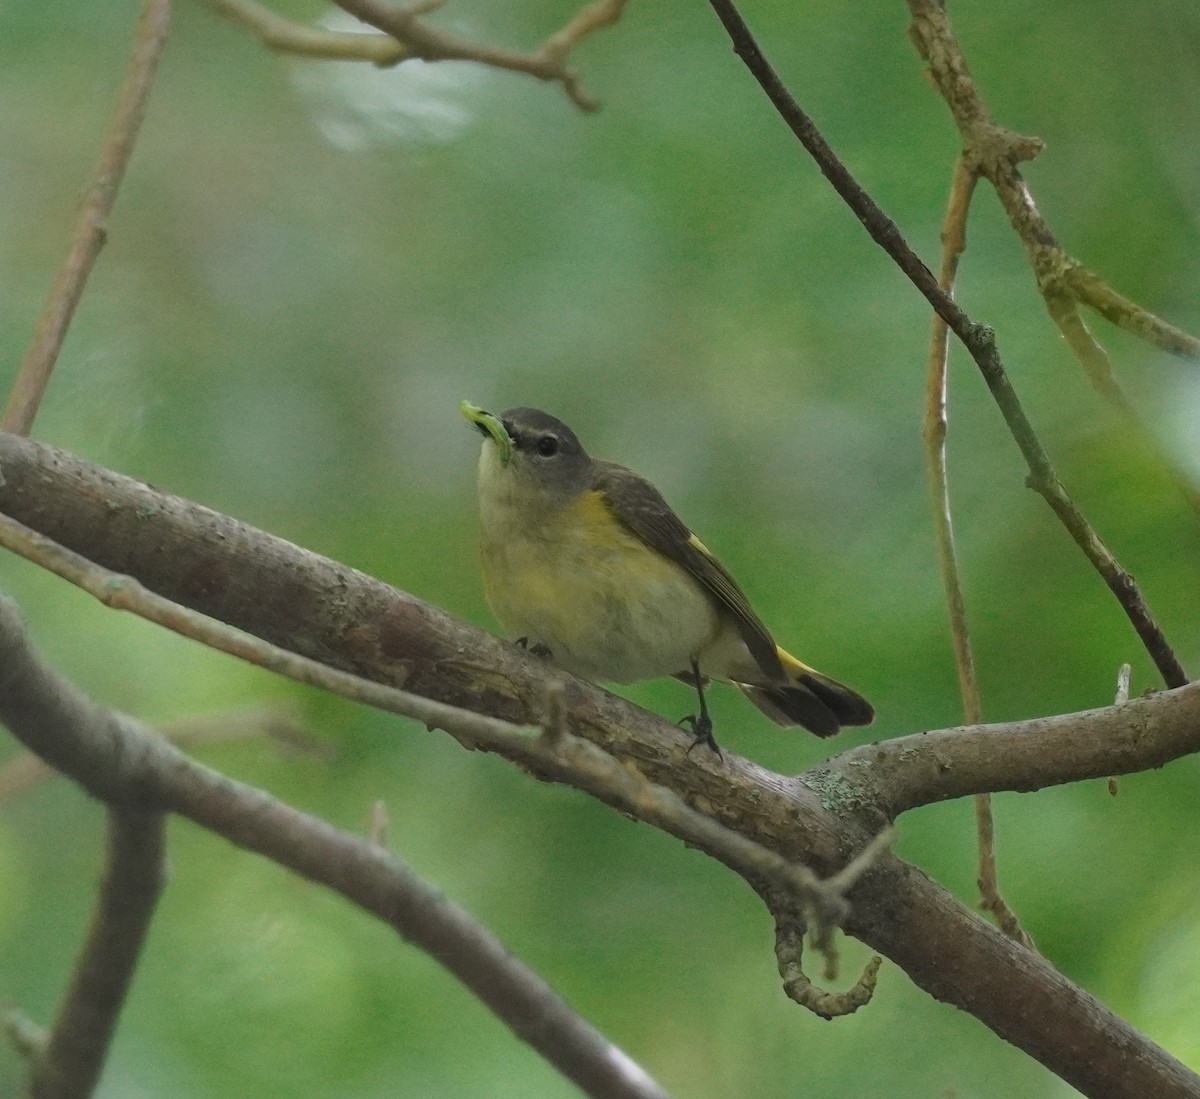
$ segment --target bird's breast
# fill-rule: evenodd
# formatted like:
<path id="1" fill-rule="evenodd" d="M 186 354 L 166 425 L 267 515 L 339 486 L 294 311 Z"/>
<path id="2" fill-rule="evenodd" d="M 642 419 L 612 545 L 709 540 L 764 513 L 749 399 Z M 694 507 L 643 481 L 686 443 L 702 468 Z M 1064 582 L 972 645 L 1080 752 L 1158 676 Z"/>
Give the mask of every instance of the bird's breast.
<path id="1" fill-rule="evenodd" d="M 615 517 L 601 493 L 589 492 L 539 515 L 525 508 L 483 507 L 482 557 L 487 599 L 509 635 L 547 646 L 555 663 L 586 678 L 627 682 L 685 671 L 693 658 L 715 638 L 721 624 L 709 596 L 680 565 L 647 546 Z"/>

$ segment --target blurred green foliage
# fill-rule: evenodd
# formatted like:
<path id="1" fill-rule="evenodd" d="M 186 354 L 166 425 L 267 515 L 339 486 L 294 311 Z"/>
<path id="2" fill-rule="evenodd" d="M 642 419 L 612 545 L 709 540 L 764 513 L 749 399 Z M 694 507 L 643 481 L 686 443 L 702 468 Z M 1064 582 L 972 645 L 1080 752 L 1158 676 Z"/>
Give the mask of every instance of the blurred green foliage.
<path id="1" fill-rule="evenodd" d="M 587 42 L 576 58 L 604 110 L 583 117 L 554 86 L 461 65 L 389 71 L 282 60 L 193 0 L 181 0 L 147 123 L 36 435 L 250 521 L 491 627 L 475 566 L 474 435 L 458 420 L 457 401 L 545 407 L 572 423 L 590 449 L 648 474 L 739 576 L 783 643 L 871 696 L 881 720 L 840 745 L 954 724 L 959 712 L 930 529 L 919 432 L 928 316 L 917 296 L 834 197 L 738 64 L 707 5 L 632 2 L 623 23 Z M 362 828 L 374 798 L 388 803 L 394 850 L 480 918 L 678 1096 L 1060 1096 L 1070 1089 L 967 1016 L 931 1001 L 887 965 L 873 1004 L 830 1025 L 792 1006 L 777 987 L 768 919 L 751 893 L 707 859 L 568 790 L 551 788 L 423 729 L 300 689 L 112 612 L 22 562 L 4 561 L 0 581 L 21 603 L 43 651 L 97 698 L 152 721 L 289 699 L 339 752 L 332 766 L 248 741 L 205 748 L 202 759 L 349 829 Z M 337 899 L 182 822 L 170 825 L 172 875 L 101 1089 L 101 1097 L 560 1097 L 575 1093 L 430 961 Z M 1190 0 L 1007 0 L 951 6 L 967 56 L 998 119 L 1048 142 L 1027 173 L 1038 202 L 1067 247 L 1129 294 L 1193 331 L 1200 329 L 1200 9 Z M 1200 885 L 1194 759 L 1124 780 L 1114 800 L 1100 782 L 996 799 L 1002 886 L 1040 945 L 1062 969 L 1180 1057 L 1200 1068 Z M 1023 487 L 1024 467 L 971 363 L 954 353 L 950 457 L 958 537 L 987 718 L 1008 719 L 1108 703 L 1120 662 L 1133 663 L 1135 692 L 1157 683 L 1121 613 L 1041 502 Z M 1092 392 L 1040 308 L 1022 252 L 992 196 L 980 189 L 958 296 L 996 331 L 1011 374 L 1068 487 L 1143 588 L 1187 667 L 1200 663 L 1197 525 L 1149 449 Z M 0 358 L 10 376 L 64 247 L 105 126 L 137 10 L 132 0 L 62 6 L 12 0 L 0 10 Z M 906 38 L 904 4 L 757 2 L 746 7 L 770 56 L 848 164 L 932 263 L 957 135 Z M 0 995 L 48 1021 L 71 964 L 99 869 L 102 813 L 65 781 L 53 780 L 0 808 Z M 1137 406 L 1181 467 L 1200 477 L 1200 372 L 1096 323 Z M 973 810 L 958 802 L 904 816 L 899 851 L 973 904 Z M 713 694 L 718 729 L 728 746 L 785 772 L 814 765 L 832 746 L 773 728 L 731 692 Z M 454 1 L 435 17 L 482 40 L 532 45 L 566 18 L 571 3 Z M 669 683 L 630 687 L 629 696 L 668 716 L 689 708 L 685 688 Z M 0 1047 L 0 1094 L 17 1093 L 22 1065 Z M 278 9 L 311 20 L 323 10 L 294 0 Z M 848 942 L 846 978 L 867 956 Z"/>

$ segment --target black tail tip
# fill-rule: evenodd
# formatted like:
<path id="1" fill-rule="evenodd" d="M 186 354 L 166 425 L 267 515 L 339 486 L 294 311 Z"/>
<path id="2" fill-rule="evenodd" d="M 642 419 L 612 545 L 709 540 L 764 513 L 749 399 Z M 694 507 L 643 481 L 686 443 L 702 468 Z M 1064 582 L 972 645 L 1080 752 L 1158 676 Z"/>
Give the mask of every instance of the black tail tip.
<path id="1" fill-rule="evenodd" d="M 800 677 L 800 684 L 813 693 L 835 716 L 842 726 L 860 726 L 872 724 L 876 716 L 873 707 L 864 697 L 845 685 L 818 674 L 806 674 Z"/>
<path id="2" fill-rule="evenodd" d="M 870 725 L 875 716 L 872 706 L 852 689 L 818 674 L 804 674 L 795 685 L 776 687 L 741 686 L 743 693 L 767 716 L 781 726 L 801 726 L 820 738 L 834 737 L 844 726 Z"/>

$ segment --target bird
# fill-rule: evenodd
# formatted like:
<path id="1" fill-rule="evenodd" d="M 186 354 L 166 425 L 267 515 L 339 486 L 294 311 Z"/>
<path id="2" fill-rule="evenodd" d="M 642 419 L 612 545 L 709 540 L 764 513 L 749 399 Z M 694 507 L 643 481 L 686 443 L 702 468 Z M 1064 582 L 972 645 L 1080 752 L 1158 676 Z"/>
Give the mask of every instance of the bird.
<path id="1" fill-rule="evenodd" d="M 802 726 L 821 738 L 837 734 L 843 726 L 869 725 L 875 717 L 871 704 L 851 688 L 805 664 L 778 646 L 729 571 L 672 509 L 652 483 L 622 465 L 590 457 L 567 424 L 538 408 L 514 407 L 496 416 L 464 400 L 459 409 L 484 437 L 477 470 L 482 568 L 486 598 L 501 626 L 519 644 L 570 673 L 595 682 L 628 683 L 670 675 L 695 687 L 699 712 L 684 719 L 695 735 L 689 750 L 702 743 L 720 755 L 704 691 L 709 680 L 733 684 L 766 716 L 781 726 Z"/>

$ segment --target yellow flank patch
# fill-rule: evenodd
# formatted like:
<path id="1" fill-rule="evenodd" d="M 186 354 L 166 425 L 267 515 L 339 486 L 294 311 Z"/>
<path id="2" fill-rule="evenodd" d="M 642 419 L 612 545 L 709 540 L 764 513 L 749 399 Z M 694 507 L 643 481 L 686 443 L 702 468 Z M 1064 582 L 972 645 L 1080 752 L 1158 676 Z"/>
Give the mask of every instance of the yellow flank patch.
<path id="1" fill-rule="evenodd" d="M 603 492 L 590 490 L 577 498 L 566 509 L 573 514 L 565 518 L 565 525 L 573 524 L 575 529 L 572 533 L 581 549 L 586 547 L 592 567 L 619 570 L 626 582 L 633 584 L 639 579 L 656 582 L 681 572 L 680 566 L 649 546 L 618 519 Z"/>
<path id="2" fill-rule="evenodd" d="M 691 534 L 688 541 L 691 546 L 708 558 L 713 559 L 714 555 L 695 534 Z"/>
<path id="3" fill-rule="evenodd" d="M 632 540 L 642 544 L 617 518 L 603 492 L 593 490 L 583 493 L 570 503 L 565 510 L 569 513 L 564 519 L 564 523 L 575 523 L 578 536 L 597 548 L 617 548 Z"/>

